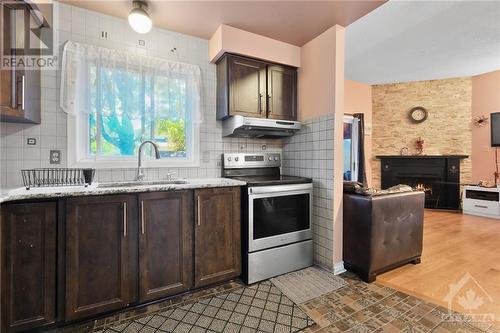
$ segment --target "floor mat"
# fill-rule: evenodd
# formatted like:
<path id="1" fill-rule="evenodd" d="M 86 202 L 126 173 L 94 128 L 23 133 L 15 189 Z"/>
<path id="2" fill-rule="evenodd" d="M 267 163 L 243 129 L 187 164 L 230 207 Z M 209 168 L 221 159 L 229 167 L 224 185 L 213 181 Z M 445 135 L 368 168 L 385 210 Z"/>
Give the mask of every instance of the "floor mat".
<path id="1" fill-rule="evenodd" d="M 296 332 L 314 324 L 312 320 L 295 304 L 267 280 L 247 287 L 216 295 L 199 301 L 168 309 L 151 315 L 125 322 L 102 330 L 101 332 L 229 332 Z"/>
<path id="2" fill-rule="evenodd" d="M 333 291 L 339 288 L 346 286 L 347 284 L 343 279 L 323 269 L 314 266 L 302 270 L 285 274 L 271 279 L 271 282 L 296 304 L 300 304 Z"/>

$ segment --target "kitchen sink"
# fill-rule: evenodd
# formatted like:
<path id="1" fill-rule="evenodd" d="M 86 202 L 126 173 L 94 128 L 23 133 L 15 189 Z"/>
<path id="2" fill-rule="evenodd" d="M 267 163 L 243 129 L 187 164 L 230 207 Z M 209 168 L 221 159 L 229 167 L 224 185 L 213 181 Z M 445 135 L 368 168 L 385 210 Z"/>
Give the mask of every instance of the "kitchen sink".
<path id="1" fill-rule="evenodd" d="M 153 181 L 133 181 L 115 182 L 99 183 L 97 187 L 100 188 L 108 188 L 125 187 L 148 186 L 160 185 L 181 184 L 186 184 L 189 182 L 186 180 L 157 180 Z"/>

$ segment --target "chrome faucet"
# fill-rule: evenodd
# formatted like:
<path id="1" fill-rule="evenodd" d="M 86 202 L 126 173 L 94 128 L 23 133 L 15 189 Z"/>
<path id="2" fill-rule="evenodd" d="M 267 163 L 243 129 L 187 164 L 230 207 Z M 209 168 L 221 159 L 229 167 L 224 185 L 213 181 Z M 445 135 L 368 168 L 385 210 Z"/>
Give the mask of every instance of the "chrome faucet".
<path id="1" fill-rule="evenodd" d="M 145 144 L 149 143 L 154 147 L 156 160 L 161 158 L 159 149 L 158 145 L 154 142 L 150 140 L 144 140 L 140 145 L 138 151 L 138 165 L 136 177 L 136 181 L 143 181 L 145 177 L 143 172 L 142 169 L 142 149 Z"/>

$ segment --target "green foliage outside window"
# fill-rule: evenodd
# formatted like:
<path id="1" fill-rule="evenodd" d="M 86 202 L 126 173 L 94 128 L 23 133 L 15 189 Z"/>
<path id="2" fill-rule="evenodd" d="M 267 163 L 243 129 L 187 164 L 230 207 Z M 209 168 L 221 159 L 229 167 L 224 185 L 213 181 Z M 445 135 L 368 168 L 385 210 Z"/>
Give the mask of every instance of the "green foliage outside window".
<path id="1" fill-rule="evenodd" d="M 176 120 L 166 119 L 156 120 L 156 132 L 158 136 L 163 136 L 168 138 L 167 147 L 169 151 L 186 151 L 185 128 L 185 120 L 183 119 Z"/>

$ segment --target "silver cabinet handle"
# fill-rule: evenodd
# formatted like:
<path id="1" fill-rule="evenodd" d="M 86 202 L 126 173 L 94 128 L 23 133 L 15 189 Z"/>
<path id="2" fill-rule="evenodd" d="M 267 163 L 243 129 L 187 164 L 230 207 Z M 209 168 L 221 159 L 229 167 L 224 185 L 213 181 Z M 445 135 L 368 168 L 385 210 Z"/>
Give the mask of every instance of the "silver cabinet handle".
<path id="1" fill-rule="evenodd" d="M 22 75 L 21 78 L 20 82 L 21 84 L 21 103 L 18 102 L 20 101 L 17 101 L 17 107 L 21 106 L 21 110 L 24 110 L 25 108 L 25 75 Z"/>
<path id="2" fill-rule="evenodd" d="M 478 208 L 482 208 L 486 209 L 489 207 L 482 205 L 473 205 Z"/>
<path id="3" fill-rule="evenodd" d="M 144 210 L 144 201 L 141 201 L 141 233 L 144 234 L 145 234 L 145 227 Z"/>
<path id="4" fill-rule="evenodd" d="M 197 225 L 199 226 L 201 225 L 200 212 L 200 198 L 198 195 L 197 202 Z"/>
<path id="5" fill-rule="evenodd" d="M 21 92 L 22 94 L 21 98 L 22 96 L 21 104 L 22 110 L 25 110 L 25 75 L 22 75 L 22 88 Z"/>
<path id="6" fill-rule="evenodd" d="M 123 202 L 123 236 L 126 237 L 127 235 L 127 203 L 125 202 Z"/>
<path id="7" fill-rule="evenodd" d="M 259 99 L 258 103 L 259 113 L 262 113 L 262 100 L 263 94 L 261 93 L 259 93 Z"/>

